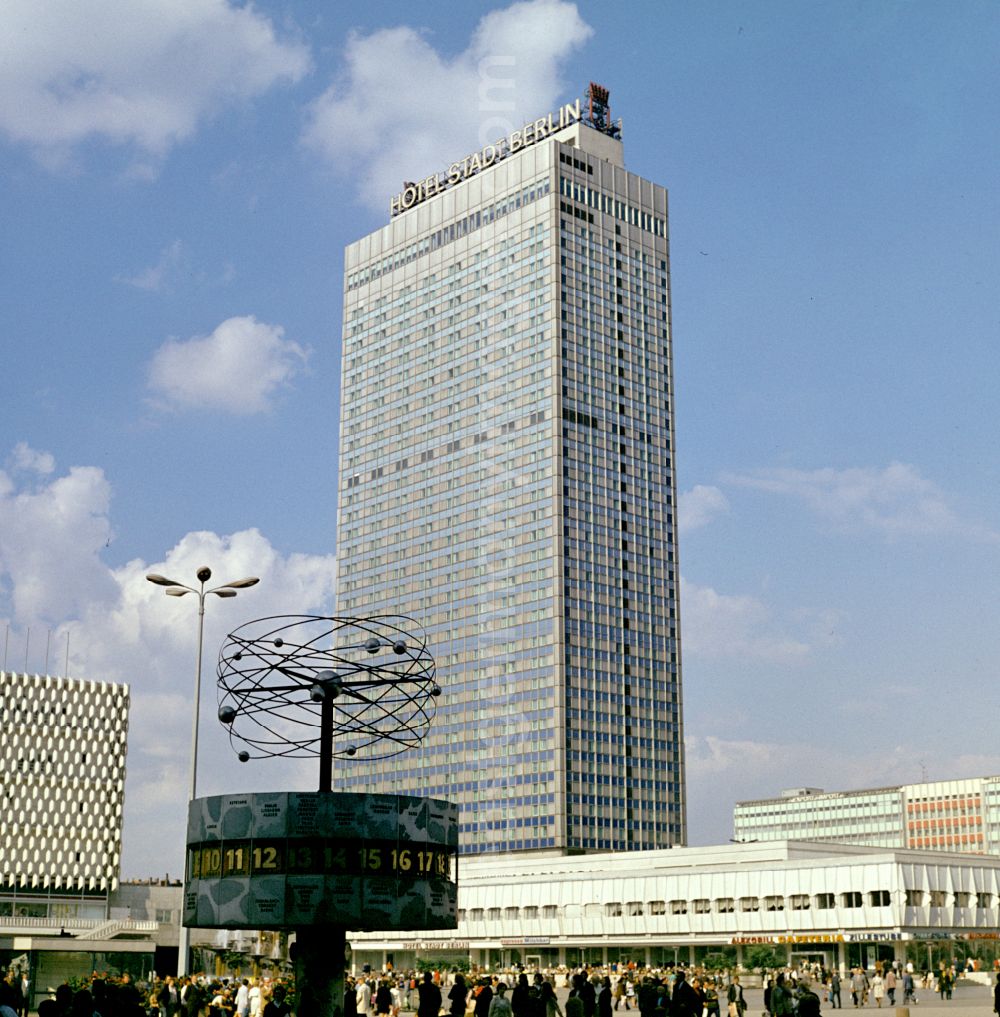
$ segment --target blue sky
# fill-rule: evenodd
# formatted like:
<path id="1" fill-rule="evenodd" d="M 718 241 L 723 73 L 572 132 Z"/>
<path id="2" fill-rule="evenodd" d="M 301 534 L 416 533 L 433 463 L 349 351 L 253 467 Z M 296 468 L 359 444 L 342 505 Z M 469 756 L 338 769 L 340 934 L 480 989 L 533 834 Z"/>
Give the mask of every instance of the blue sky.
<path id="1" fill-rule="evenodd" d="M 212 660 L 224 632 L 253 617 L 331 608 L 334 568 L 342 248 L 386 221 L 388 200 L 403 179 L 416 179 L 473 149 L 486 117 L 478 87 L 489 68 L 504 68 L 513 126 L 582 94 L 591 79 L 609 86 L 630 169 L 670 188 L 678 481 L 682 496 L 682 624 L 691 843 L 714 843 L 731 836 L 731 803 L 803 784 L 835 788 L 998 773 L 1000 486 L 995 390 L 1000 373 L 1000 131 L 1000 8 L 994 2 L 808 2 L 413 4 L 195 0 L 135 3 L 9 0 L 0 12 L 0 326 L 5 409 L 0 420 L 0 609 L 9 669 L 50 670 L 79 677 L 130 682 L 133 690 L 124 875 L 180 874 L 196 616 L 192 602 L 168 600 L 141 578 L 149 570 L 188 579 L 206 562 L 221 580 L 257 573 L 261 586 L 209 606 L 201 793 L 315 783 L 314 769 L 236 764 L 213 721 Z"/>

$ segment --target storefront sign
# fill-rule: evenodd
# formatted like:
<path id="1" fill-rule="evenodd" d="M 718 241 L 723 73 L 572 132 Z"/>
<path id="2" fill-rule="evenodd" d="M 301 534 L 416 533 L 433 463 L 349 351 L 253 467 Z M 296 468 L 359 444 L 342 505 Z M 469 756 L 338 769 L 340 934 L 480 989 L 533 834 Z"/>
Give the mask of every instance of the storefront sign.
<path id="1" fill-rule="evenodd" d="M 777 943 L 790 944 L 833 943 L 839 943 L 845 941 L 845 936 L 838 934 L 820 934 L 813 933 L 809 934 L 800 934 L 777 936 Z"/>
<path id="2" fill-rule="evenodd" d="M 427 199 L 495 164 L 508 156 L 547 138 L 554 133 L 581 120 L 581 103 L 578 98 L 575 103 L 562 105 L 559 111 L 525 124 L 518 130 L 449 165 L 447 169 L 416 182 L 407 183 L 403 190 L 390 200 L 390 217 L 396 216 Z"/>
<path id="3" fill-rule="evenodd" d="M 403 950 L 419 951 L 450 950 L 467 951 L 469 948 L 469 940 L 443 940 L 441 941 L 411 941 L 403 943 Z"/>

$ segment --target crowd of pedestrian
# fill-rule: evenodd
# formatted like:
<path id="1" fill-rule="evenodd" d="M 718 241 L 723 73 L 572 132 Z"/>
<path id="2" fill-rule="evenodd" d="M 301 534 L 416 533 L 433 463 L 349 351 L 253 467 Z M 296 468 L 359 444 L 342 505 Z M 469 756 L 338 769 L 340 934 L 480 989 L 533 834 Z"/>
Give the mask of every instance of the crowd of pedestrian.
<path id="1" fill-rule="evenodd" d="M 743 1017 L 748 1008 L 739 972 L 672 965 L 661 969 L 594 967 L 573 971 L 562 968 L 531 973 L 517 970 L 501 972 L 386 972 L 362 975 L 346 983 L 344 1017 L 399 1017 L 401 1011 L 416 1011 L 416 1017 L 626 1017 L 622 1011 L 637 1011 L 634 1017 Z M 937 971 L 915 971 L 912 962 L 877 962 L 872 970 L 858 966 L 843 971 L 812 962 L 761 973 L 765 1017 L 815 1017 L 823 1009 L 892 1007 L 918 1003 L 918 989 L 939 992 L 943 1001 L 951 999 L 957 973 L 953 966 L 942 964 Z"/>
<path id="2" fill-rule="evenodd" d="M 530 972 L 516 970 L 503 973 L 428 971 L 423 973 L 386 971 L 345 977 L 344 1017 L 395 1017 L 415 1011 L 417 1017 L 625 1017 L 620 1011 L 637 1011 L 634 1017 L 744 1017 L 748 1007 L 739 973 L 672 966 L 648 969 L 635 966 Z M 38 1017 L 291 1017 L 295 991 L 290 981 L 279 979 L 183 977 L 133 981 L 129 975 L 96 975 L 60 986 L 37 1006 Z M 951 999 L 957 975 L 955 968 L 942 963 L 937 970 L 915 971 L 912 963 L 877 963 L 872 971 L 857 966 L 846 972 L 811 963 L 762 973 L 764 1010 L 767 1017 L 817 1017 L 824 1002 L 830 1009 L 918 1003 L 917 989 L 940 993 L 942 1000 Z M 30 1004 L 27 979 L 12 972 L 0 984 L 0 1017 L 27 1017 Z M 997 1000 L 1000 1006 L 1000 977 Z"/>
<path id="3" fill-rule="evenodd" d="M 38 1017 L 287 1017 L 292 1011 L 290 985 L 281 980 L 241 978 L 211 979 L 203 976 L 152 978 L 148 980 L 135 980 L 127 973 L 111 975 L 98 973 L 59 985 L 51 998 L 41 1000 L 37 1006 Z M 17 993 L 17 976 L 9 976 L 0 983 L 0 1017 L 11 1017 L 1 1012 L 6 1006 L 15 1017 L 27 1017 L 31 996 Z"/>

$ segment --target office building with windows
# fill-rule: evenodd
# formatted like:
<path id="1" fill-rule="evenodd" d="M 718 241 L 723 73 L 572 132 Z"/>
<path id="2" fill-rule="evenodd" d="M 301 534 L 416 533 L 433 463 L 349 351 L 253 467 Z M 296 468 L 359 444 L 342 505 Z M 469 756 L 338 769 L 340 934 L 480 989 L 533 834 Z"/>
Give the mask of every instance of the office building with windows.
<path id="1" fill-rule="evenodd" d="M 734 809 L 734 839 L 741 841 L 782 840 L 792 838 L 852 844 L 983 854 L 1000 854 L 1000 776 L 929 782 L 863 790 L 827 792 L 817 788 L 792 788 L 777 798 L 739 802 Z"/>
<path id="2" fill-rule="evenodd" d="M 427 633 L 443 691 L 434 724 L 420 749 L 380 762 L 347 761 L 337 775 L 341 789 L 436 794 L 460 804 L 462 851 L 649 849 L 684 844 L 686 831 L 679 629 L 667 191 L 625 169 L 620 125 L 610 119 L 606 91 L 592 84 L 589 95 L 404 188 L 390 203 L 390 222 L 346 250 L 338 514 L 338 614 L 401 614 L 415 619 Z"/>

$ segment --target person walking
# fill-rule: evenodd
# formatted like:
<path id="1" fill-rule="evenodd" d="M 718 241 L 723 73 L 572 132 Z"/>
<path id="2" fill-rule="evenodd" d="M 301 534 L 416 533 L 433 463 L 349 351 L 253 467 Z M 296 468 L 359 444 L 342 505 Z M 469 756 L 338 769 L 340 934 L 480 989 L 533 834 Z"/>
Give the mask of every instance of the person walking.
<path id="1" fill-rule="evenodd" d="M 439 1017 L 442 1004 L 442 997 L 440 989 L 434 982 L 431 971 L 426 971 L 417 988 L 418 998 L 417 1017 Z"/>
<path id="2" fill-rule="evenodd" d="M 482 978 L 480 983 L 474 990 L 475 1001 L 474 1004 L 474 1017 L 488 1017 L 490 1005 L 494 995 L 489 978 Z"/>
<path id="3" fill-rule="evenodd" d="M 597 996 L 597 1017 L 612 1017 L 612 988 L 610 976 L 605 976 L 602 981 L 600 989 Z"/>
<path id="4" fill-rule="evenodd" d="M 552 985 L 549 981 L 544 981 L 541 986 L 540 998 L 543 1008 L 542 1012 L 545 1017 L 564 1017 L 563 1012 L 560 1007 Z"/>
<path id="5" fill-rule="evenodd" d="M 770 1013 L 775 1017 L 782 1017 L 793 1013 L 792 996 L 785 983 L 785 972 L 778 972 L 770 996 Z"/>
<path id="6" fill-rule="evenodd" d="M 686 972 L 682 970 L 676 970 L 674 980 L 674 984 L 670 993 L 668 1014 L 672 1017 L 700 1017 L 702 1006 L 701 997 L 686 980 Z"/>
<path id="7" fill-rule="evenodd" d="M 378 1017 L 389 1017 L 392 1011 L 393 1003 L 391 988 L 388 979 L 383 977 L 379 981 L 375 995 L 375 1010 Z"/>
<path id="8" fill-rule="evenodd" d="M 450 1005 L 448 1010 L 453 1017 L 464 1017 L 468 992 L 464 977 L 461 973 L 458 973 L 448 995 Z"/>
<path id="9" fill-rule="evenodd" d="M 734 974 L 727 991 L 727 1007 L 729 1017 L 742 1017 L 746 1010 L 747 1006 L 743 993 L 743 989 L 740 983 L 739 975 Z"/>
<path id="10" fill-rule="evenodd" d="M 518 981 L 512 992 L 510 1000 L 514 1017 L 532 1017 L 532 1003 L 527 973 L 522 971 L 518 977 Z"/>
<path id="11" fill-rule="evenodd" d="M 249 1017 L 250 1008 L 249 993 L 249 983 L 247 979 L 243 979 L 238 987 L 235 1000 L 235 1005 L 237 1017 Z"/>
<path id="12" fill-rule="evenodd" d="M 836 968 L 831 972 L 829 984 L 829 1000 L 832 1008 L 842 1008 L 841 999 L 841 978 L 838 970 Z"/>
<path id="13" fill-rule="evenodd" d="M 620 1005 L 625 998 L 625 975 L 620 975 L 615 984 L 613 992 L 614 1000 L 614 1009 L 618 1010 Z M 626 1009 L 628 1009 L 628 1005 L 626 1002 Z"/>
<path id="14" fill-rule="evenodd" d="M 865 1006 L 867 1002 L 867 997 L 869 985 L 867 976 L 862 968 L 856 967 L 853 971 L 851 981 L 852 998 L 856 1008 Z"/>
<path id="15" fill-rule="evenodd" d="M 880 1009 L 882 1005 L 882 1000 L 885 994 L 885 985 L 884 980 L 880 973 L 876 970 L 871 982 L 871 990 L 877 1006 Z"/>
<path id="16" fill-rule="evenodd" d="M 512 1007 L 509 999 L 506 998 L 507 984 L 501 981 L 497 984 L 496 989 L 489 1004 L 488 1017 L 513 1017 Z"/>

